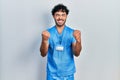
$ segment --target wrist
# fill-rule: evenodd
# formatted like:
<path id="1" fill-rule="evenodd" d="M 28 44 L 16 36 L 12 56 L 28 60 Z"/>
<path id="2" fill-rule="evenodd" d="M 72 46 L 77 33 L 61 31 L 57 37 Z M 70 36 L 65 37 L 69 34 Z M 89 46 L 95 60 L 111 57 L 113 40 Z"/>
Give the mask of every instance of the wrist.
<path id="1" fill-rule="evenodd" d="M 42 43 L 48 43 L 48 40 L 42 40 Z"/>
<path id="2" fill-rule="evenodd" d="M 76 43 L 80 43 L 81 41 L 80 40 L 76 40 Z"/>

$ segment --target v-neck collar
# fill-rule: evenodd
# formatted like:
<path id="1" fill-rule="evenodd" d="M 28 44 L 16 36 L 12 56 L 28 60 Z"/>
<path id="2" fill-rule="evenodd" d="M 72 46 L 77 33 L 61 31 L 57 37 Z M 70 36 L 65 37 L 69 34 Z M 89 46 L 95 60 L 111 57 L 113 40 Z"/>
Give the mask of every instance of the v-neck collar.
<path id="1" fill-rule="evenodd" d="M 56 26 L 55 25 L 56 33 L 58 36 L 62 36 L 64 33 L 66 27 L 65 25 L 61 33 L 59 33 Z"/>
<path id="2" fill-rule="evenodd" d="M 58 40 L 59 42 L 60 40 L 60 44 L 63 44 L 63 40 L 65 36 L 65 32 L 66 26 L 64 26 L 64 30 L 63 28 L 62 33 L 58 33 L 56 26 L 55 27 L 55 33 Z"/>

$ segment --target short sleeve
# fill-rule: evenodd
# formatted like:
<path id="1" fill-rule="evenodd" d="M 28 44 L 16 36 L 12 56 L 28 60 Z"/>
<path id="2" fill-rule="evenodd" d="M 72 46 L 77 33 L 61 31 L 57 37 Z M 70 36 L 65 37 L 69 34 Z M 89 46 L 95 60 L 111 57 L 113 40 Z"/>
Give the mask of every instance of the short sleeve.
<path id="1" fill-rule="evenodd" d="M 75 43 L 76 41 L 75 37 L 73 35 L 74 30 L 73 29 L 72 36 L 72 43 Z"/>
<path id="2" fill-rule="evenodd" d="M 48 45 L 50 42 L 50 37 L 48 40 Z M 49 29 L 46 30 L 50 33 Z"/>
<path id="3" fill-rule="evenodd" d="M 75 43 L 76 41 L 73 35 L 72 37 L 72 43 Z"/>

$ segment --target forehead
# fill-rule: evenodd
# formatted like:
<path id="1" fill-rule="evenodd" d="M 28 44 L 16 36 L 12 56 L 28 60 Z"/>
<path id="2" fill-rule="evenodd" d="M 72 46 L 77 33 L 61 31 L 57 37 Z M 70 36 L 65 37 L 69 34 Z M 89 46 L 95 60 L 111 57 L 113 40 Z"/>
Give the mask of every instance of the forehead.
<path id="1" fill-rule="evenodd" d="M 66 12 L 64 11 L 58 10 L 60 11 L 55 12 L 55 14 L 66 14 Z"/>

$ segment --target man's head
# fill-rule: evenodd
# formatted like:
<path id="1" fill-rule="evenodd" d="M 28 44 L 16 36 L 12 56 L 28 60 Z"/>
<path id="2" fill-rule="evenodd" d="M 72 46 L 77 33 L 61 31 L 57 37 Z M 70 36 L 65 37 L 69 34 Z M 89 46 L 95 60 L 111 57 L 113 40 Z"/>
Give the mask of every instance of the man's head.
<path id="1" fill-rule="evenodd" d="M 66 6 L 62 4 L 59 4 L 55 6 L 54 7 L 52 10 L 52 14 L 54 17 L 55 12 L 60 12 L 58 11 L 65 12 L 68 16 L 69 12 L 69 11 Z"/>
<path id="2" fill-rule="evenodd" d="M 66 19 L 69 12 L 69 11 L 66 6 L 63 5 L 63 4 L 59 4 L 55 6 L 52 10 L 52 14 L 54 18 L 55 22 L 58 27 L 61 27 L 65 25 Z"/>

